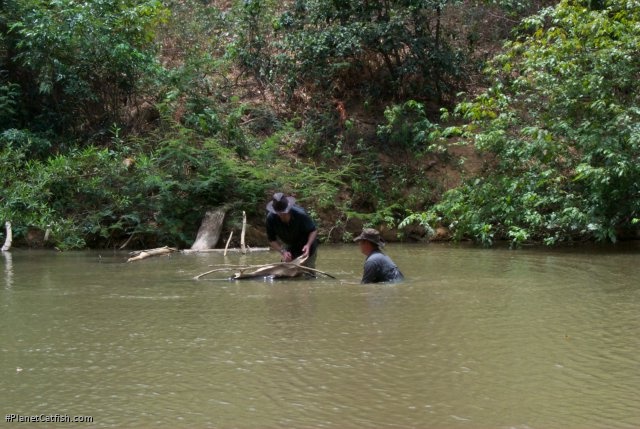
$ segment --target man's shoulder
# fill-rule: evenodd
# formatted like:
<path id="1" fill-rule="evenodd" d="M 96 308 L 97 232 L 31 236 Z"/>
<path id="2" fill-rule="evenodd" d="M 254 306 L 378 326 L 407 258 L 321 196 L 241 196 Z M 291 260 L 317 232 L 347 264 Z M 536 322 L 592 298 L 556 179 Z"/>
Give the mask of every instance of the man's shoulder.
<path id="1" fill-rule="evenodd" d="M 295 205 L 291 207 L 290 212 L 297 214 L 308 216 L 308 215 L 305 210 L 301 206 Z"/>
<path id="2" fill-rule="evenodd" d="M 309 223 L 313 223 L 313 220 L 309 214 L 301 207 L 296 205 L 291 208 L 290 213 L 291 213 L 293 218 L 308 224 Z"/>
<path id="3" fill-rule="evenodd" d="M 379 251 L 373 251 L 367 258 L 367 262 L 379 262 L 386 259 L 386 255 Z"/>
<path id="4" fill-rule="evenodd" d="M 390 257 L 384 253 L 380 251 L 375 251 L 377 252 L 372 253 L 368 259 L 369 260 L 376 263 L 381 264 L 393 264 L 393 263 Z"/>
<path id="5" fill-rule="evenodd" d="M 265 222 L 267 227 L 276 227 L 281 223 L 279 218 L 277 214 L 273 213 L 268 213 L 266 217 L 266 221 Z"/>

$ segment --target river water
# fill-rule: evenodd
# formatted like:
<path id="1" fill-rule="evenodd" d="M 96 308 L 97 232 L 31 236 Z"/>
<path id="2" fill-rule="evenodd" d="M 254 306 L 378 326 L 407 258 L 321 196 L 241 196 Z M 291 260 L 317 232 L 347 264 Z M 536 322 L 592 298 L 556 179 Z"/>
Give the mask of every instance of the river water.
<path id="1" fill-rule="evenodd" d="M 359 285 L 363 259 L 356 246 L 321 246 L 317 267 L 338 279 L 267 281 L 256 280 L 228 281 L 219 273 L 195 281 L 192 277 L 222 264 L 261 264 L 275 261 L 275 253 L 229 254 L 177 254 L 126 264 L 126 253 L 16 250 L 0 255 L 0 402 L 5 413 L 21 416 L 90 416 L 94 421 L 72 427 L 121 428 L 446 428 L 585 429 L 640 428 L 640 244 L 604 248 L 489 250 L 448 244 L 388 245 L 386 251 L 398 264 L 408 280 L 396 285 Z M 67 423 L 41 423 L 22 427 L 68 427 Z"/>

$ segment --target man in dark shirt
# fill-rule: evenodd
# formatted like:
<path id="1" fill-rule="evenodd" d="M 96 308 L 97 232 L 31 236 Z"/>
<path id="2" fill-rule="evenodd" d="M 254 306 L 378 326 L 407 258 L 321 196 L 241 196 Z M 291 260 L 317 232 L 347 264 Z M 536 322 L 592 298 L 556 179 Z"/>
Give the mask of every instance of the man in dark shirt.
<path id="1" fill-rule="evenodd" d="M 365 228 L 359 236 L 353 240 L 359 243 L 361 252 L 366 256 L 363 275 L 361 283 L 396 282 L 404 280 L 404 276 L 390 257 L 382 253 L 380 249 L 384 246 L 384 241 L 382 240 L 378 231 L 372 228 Z"/>
<path id="2" fill-rule="evenodd" d="M 295 205 L 295 199 L 282 193 L 276 193 L 266 207 L 268 212 L 266 220 L 266 227 L 267 235 L 271 248 L 281 253 L 283 262 L 289 262 L 301 256 L 308 256 L 303 265 L 314 269 L 318 244 L 317 236 L 318 232 L 315 223 L 302 207 Z"/>

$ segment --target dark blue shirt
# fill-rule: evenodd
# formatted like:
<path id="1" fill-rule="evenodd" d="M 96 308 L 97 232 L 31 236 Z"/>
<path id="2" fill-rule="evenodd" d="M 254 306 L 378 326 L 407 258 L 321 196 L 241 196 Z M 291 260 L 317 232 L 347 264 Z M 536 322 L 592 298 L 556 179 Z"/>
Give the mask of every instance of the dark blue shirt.
<path id="1" fill-rule="evenodd" d="M 279 238 L 285 245 L 288 251 L 290 251 L 294 259 L 302 254 L 302 249 L 306 244 L 309 238 L 309 234 L 317 229 L 316 225 L 308 214 L 300 206 L 293 206 L 290 211 L 290 219 L 288 223 L 284 223 L 276 213 L 268 213 L 266 220 L 266 226 L 267 236 L 269 241 L 275 241 Z M 310 250 L 310 255 L 315 254 L 319 240 L 315 239 Z"/>
<path id="2" fill-rule="evenodd" d="M 365 259 L 364 272 L 361 283 L 365 284 L 367 283 L 394 282 L 401 281 L 405 278 L 394 262 L 389 257 L 378 250 L 375 250 Z"/>

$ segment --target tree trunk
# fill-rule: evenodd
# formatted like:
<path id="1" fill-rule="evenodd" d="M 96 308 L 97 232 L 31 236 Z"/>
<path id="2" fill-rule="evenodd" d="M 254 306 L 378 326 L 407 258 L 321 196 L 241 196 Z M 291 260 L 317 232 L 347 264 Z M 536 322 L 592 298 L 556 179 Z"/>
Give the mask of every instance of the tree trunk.
<path id="1" fill-rule="evenodd" d="M 214 248 L 219 240 L 224 218 L 227 210 L 223 208 L 218 208 L 216 209 L 207 211 L 198 231 L 196 239 L 191 247 L 191 250 L 205 250 Z"/>

